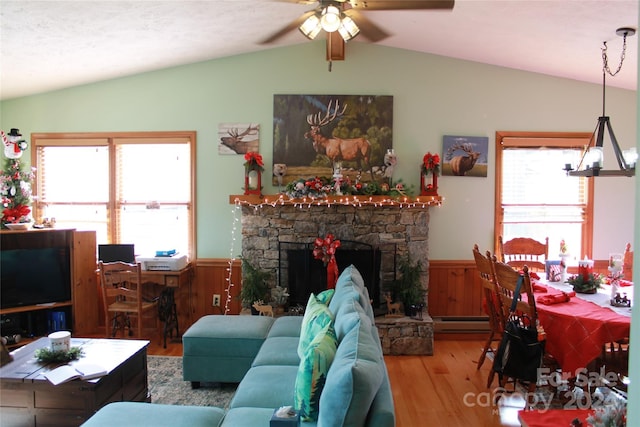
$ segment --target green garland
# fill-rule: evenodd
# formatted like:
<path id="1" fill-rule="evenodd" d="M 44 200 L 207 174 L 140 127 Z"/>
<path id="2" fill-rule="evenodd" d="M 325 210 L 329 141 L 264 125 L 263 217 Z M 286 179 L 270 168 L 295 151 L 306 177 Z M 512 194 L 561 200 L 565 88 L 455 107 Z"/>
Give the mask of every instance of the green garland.
<path id="1" fill-rule="evenodd" d="M 602 276 L 596 273 L 596 274 L 590 272 L 586 281 L 581 274 L 574 275 L 567 278 L 566 282 L 573 286 L 574 292 L 584 293 L 588 293 L 592 292 L 595 293 L 600 286 L 602 282 Z"/>
<path id="2" fill-rule="evenodd" d="M 69 351 L 59 350 L 54 351 L 48 348 L 43 348 L 37 349 L 34 353 L 35 357 L 41 362 L 47 363 L 62 362 L 68 362 L 72 360 L 76 360 L 80 358 L 83 354 L 83 350 L 79 347 L 71 347 Z"/>

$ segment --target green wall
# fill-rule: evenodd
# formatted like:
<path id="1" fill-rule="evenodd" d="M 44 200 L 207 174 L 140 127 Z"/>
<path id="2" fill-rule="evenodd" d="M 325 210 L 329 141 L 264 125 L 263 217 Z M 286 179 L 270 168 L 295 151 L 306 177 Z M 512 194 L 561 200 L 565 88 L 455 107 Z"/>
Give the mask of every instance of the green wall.
<path id="1" fill-rule="evenodd" d="M 426 151 L 439 152 L 444 134 L 489 136 L 491 160 L 494 155 L 493 143 L 496 130 L 525 131 L 592 131 L 601 112 L 601 86 L 464 61 L 353 42 L 347 45 L 346 61 L 334 63 L 332 72 L 328 72 L 324 56 L 324 43 L 320 41 L 164 70 L 0 103 L 0 129 L 20 128 L 24 135 L 37 132 L 196 130 L 198 134 L 197 172 L 198 258 L 229 257 L 231 244 L 232 208 L 228 203 L 228 195 L 242 192 L 243 158 L 217 155 L 217 125 L 222 122 L 252 122 L 261 124 L 261 150 L 268 166 L 271 160 L 272 94 L 326 93 L 331 94 L 378 94 L 394 96 L 394 146 L 399 157 L 399 163 L 395 177 L 417 186 L 420 160 Z M 493 237 L 494 185 L 495 170 L 490 165 L 488 178 L 442 177 L 439 182 L 445 201 L 442 207 L 432 209 L 430 236 L 430 259 L 470 259 L 471 246 L 476 242 L 483 248 L 491 248 Z M 629 240 L 639 247 L 640 239 L 632 230 L 640 228 L 640 221 L 636 216 L 640 201 L 637 178 L 602 178 L 596 181 L 596 223 L 594 241 L 594 259 L 605 259 L 612 250 L 620 251 Z M 638 92 L 607 88 L 607 110 L 618 138 L 624 148 L 638 143 Z M 630 390 L 629 425 L 640 425 L 638 382 L 633 380 Z M 631 376 L 634 380 L 640 376 L 640 360 L 631 350 Z M 640 320 L 636 315 L 633 322 L 631 343 L 640 338 Z M 640 281 L 640 269 L 636 269 L 635 282 Z M 611 149 L 604 156 L 611 160 Z"/>
<path id="2" fill-rule="evenodd" d="M 439 193 L 446 198 L 442 207 L 432 209 L 430 235 L 430 259 L 469 259 L 473 243 L 490 250 L 493 240 L 494 184 L 494 139 L 496 130 L 521 131 L 592 131 L 601 112 L 601 86 L 431 55 L 355 42 L 347 44 L 346 61 L 334 62 L 331 73 L 324 58 L 324 41 L 316 41 L 158 71 L 2 102 L 0 126 L 4 129 L 18 127 L 24 135 L 36 132 L 195 130 L 198 136 L 197 159 L 197 190 L 198 258 L 230 257 L 232 209 L 227 196 L 243 192 L 243 156 L 220 156 L 217 151 L 217 126 L 223 122 L 251 122 L 261 124 L 261 150 L 267 165 L 265 176 L 270 177 L 273 94 L 377 94 L 394 96 L 394 146 L 400 162 L 393 177 L 418 187 L 419 161 L 426 151 L 441 152 L 442 135 L 488 136 L 490 143 L 490 164 L 488 178 L 441 177 Z M 596 186 L 596 223 L 594 259 L 605 259 L 612 250 L 620 251 L 633 235 L 635 180 L 626 178 L 598 179 Z M 621 145 L 626 148 L 636 139 L 636 91 L 607 88 L 607 111 Z M 611 166 L 612 152 L 605 151 L 605 164 Z M 267 185 L 266 193 L 275 193 L 275 189 Z M 239 243 L 235 243 L 234 253 L 239 253 Z"/>

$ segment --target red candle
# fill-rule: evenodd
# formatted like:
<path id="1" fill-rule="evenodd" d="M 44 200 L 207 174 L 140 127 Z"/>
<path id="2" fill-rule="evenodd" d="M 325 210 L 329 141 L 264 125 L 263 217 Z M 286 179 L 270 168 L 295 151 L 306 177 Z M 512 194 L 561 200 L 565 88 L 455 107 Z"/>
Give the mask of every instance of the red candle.
<path id="1" fill-rule="evenodd" d="M 585 281 L 589 280 L 589 276 L 593 273 L 593 262 L 594 261 L 585 259 L 586 260 L 579 261 L 579 265 L 578 272 L 582 277 L 584 281 Z"/>

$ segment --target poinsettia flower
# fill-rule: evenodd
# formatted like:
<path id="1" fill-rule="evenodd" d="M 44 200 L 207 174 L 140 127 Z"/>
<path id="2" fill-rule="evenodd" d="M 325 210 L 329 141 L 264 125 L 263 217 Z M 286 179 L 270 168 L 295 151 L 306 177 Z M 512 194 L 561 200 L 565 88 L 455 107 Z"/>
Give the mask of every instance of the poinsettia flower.
<path id="1" fill-rule="evenodd" d="M 14 223 L 18 222 L 23 217 L 27 216 L 31 211 L 30 207 L 23 205 L 18 205 L 13 208 L 5 208 L 3 211 L 3 215 L 2 219 L 6 222 Z"/>
<path id="2" fill-rule="evenodd" d="M 428 151 L 423 158 L 422 169 L 423 173 L 428 174 L 430 173 L 437 174 L 439 173 L 440 160 L 440 156 L 437 154 L 432 154 Z"/>

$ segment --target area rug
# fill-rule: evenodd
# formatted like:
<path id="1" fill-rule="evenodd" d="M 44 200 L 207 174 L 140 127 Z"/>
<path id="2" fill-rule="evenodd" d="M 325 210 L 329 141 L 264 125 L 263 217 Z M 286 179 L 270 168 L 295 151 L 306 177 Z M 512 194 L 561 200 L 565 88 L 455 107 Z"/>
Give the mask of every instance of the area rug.
<path id="1" fill-rule="evenodd" d="M 191 383 L 183 380 L 182 369 L 182 357 L 168 356 L 148 356 L 147 360 L 148 370 L 148 384 L 152 403 L 158 403 L 176 405 L 213 406 L 227 409 L 237 387 L 237 384 L 217 383 L 202 383 L 199 389 L 191 389 Z"/>

